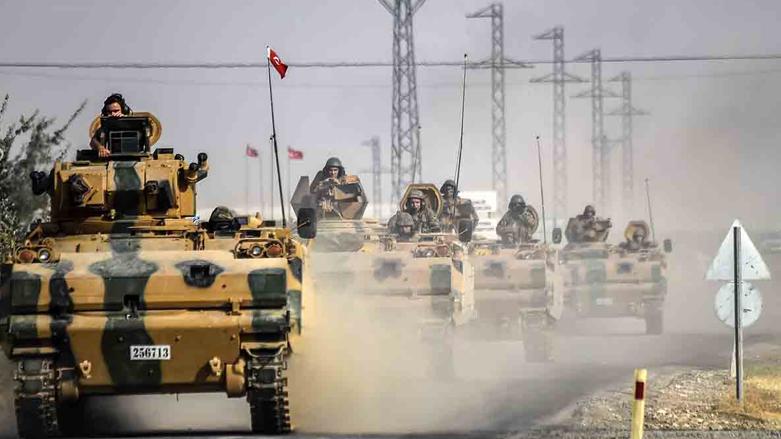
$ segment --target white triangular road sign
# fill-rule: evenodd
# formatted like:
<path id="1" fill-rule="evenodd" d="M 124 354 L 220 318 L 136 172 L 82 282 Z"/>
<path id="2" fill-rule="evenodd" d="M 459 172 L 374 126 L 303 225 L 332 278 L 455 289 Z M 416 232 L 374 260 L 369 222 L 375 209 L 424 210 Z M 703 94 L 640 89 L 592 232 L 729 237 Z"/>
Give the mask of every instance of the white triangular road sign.
<path id="1" fill-rule="evenodd" d="M 711 280 L 717 280 L 730 281 L 734 280 L 734 260 L 733 227 L 740 227 L 740 244 L 741 274 L 743 280 L 754 280 L 771 279 L 770 273 L 766 265 L 749 236 L 738 220 L 735 220 L 732 226 L 729 230 L 706 274 L 706 279 Z"/>

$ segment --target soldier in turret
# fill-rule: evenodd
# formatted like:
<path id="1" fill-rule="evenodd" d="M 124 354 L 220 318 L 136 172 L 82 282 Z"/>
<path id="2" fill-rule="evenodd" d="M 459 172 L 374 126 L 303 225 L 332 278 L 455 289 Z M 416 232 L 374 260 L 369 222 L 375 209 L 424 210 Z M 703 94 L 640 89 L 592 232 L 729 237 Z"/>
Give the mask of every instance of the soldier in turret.
<path id="1" fill-rule="evenodd" d="M 131 115 L 131 110 L 122 95 L 118 93 L 114 93 L 105 99 L 101 112 L 101 117 L 121 117 Z M 107 157 L 111 155 L 110 151 L 106 146 L 105 132 L 98 128 L 90 141 L 90 146 L 92 149 L 97 151 L 100 157 Z"/>
<path id="2" fill-rule="evenodd" d="M 521 195 L 517 194 L 511 197 L 507 211 L 497 225 L 496 232 L 504 245 L 516 245 L 522 243 L 530 242 L 533 233 L 537 226 L 536 219 L 526 204 L 524 199 Z"/>
<path id="3" fill-rule="evenodd" d="M 410 192 L 407 199 L 405 208 L 403 212 L 399 212 L 390 219 L 388 225 L 389 229 L 393 231 L 401 215 L 405 213 L 409 215 L 413 220 L 415 233 L 435 233 L 440 231 L 441 229 L 433 211 L 426 204 L 425 197 L 422 191 L 415 189 Z"/>
<path id="4" fill-rule="evenodd" d="M 331 157 L 326 162 L 322 170 L 318 171 L 310 186 L 310 191 L 313 193 L 318 193 L 323 191 L 334 185 L 341 183 L 341 181 L 346 175 L 344 168 L 341 161 L 338 157 Z"/>
<path id="5" fill-rule="evenodd" d="M 584 209 L 583 213 L 572 219 L 568 225 L 568 240 L 572 242 L 590 242 L 601 241 L 605 237 L 608 230 L 612 225 L 609 219 L 602 219 L 597 217 L 595 208 L 591 205 L 587 205 Z"/>
<path id="6" fill-rule="evenodd" d="M 626 241 L 619 244 L 619 247 L 630 252 L 635 252 L 652 247 L 655 245 L 647 239 L 647 235 L 648 231 L 643 222 L 641 226 L 631 223 L 626 234 Z M 631 236 L 627 235 L 631 232 Z"/>
<path id="7" fill-rule="evenodd" d="M 439 189 L 443 199 L 443 206 L 438 219 L 444 231 L 455 232 L 457 221 L 463 219 L 471 219 L 473 229 L 477 227 L 479 218 L 472 204 L 471 200 L 459 197 L 457 191 L 456 184 L 453 180 L 447 179 Z"/>
<path id="8" fill-rule="evenodd" d="M 414 237 L 415 233 L 415 222 L 412 216 L 406 212 L 397 212 L 391 219 L 388 225 L 390 234 L 397 235 L 398 241 L 403 242 L 411 241 Z"/>

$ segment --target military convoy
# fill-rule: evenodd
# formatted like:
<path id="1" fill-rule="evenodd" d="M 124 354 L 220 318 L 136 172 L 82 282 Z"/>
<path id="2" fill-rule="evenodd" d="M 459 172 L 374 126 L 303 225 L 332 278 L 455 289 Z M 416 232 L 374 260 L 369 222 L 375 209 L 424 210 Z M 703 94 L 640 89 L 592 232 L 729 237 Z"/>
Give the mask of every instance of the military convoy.
<path id="1" fill-rule="evenodd" d="M 207 223 L 196 222 L 196 184 L 206 177 L 209 169 L 206 153 L 191 164 L 170 148 L 151 149 L 161 132 L 161 124 L 149 113 L 135 113 L 126 117 L 102 117 L 91 129 L 101 130 L 112 155 L 100 158 L 94 150 L 79 151 L 75 161 L 57 161 L 51 171 L 31 174 L 33 193 L 51 197 L 51 220 L 35 224 L 14 253 L 12 263 L 3 264 L 0 294 L 0 339 L 5 355 L 16 363 L 15 396 L 18 435 L 30 438 L 80 434 L 84 428 L 85 402 L 94 395 L 206 392 L 224 392 L 230 397 L 246 397 L 250 407 L 253 432 L 273 434 L 291 430 L 285 372 L 292 346 L 302 330 L 302 305 L 309 293 L 306 271 L 307 251 L 293 236 L 290 230 L 234 216 L 228 208 L 217 208 Z M 311 237 L 315 233 L 309 210 L 300 211 L 298 234 Z"/>
<path id="2" fill-rule="evenodd" d="M 151 149 L 162 133 L 161 123 L 151 113 L 133 113 L 126 116 L 95 118 L 89 136 L 101 138 L 111 153 L 107 158 L 93 150 L 79 151 L 75 161 L 57 161 L 51 171 L 31 173 L 32 193 L 51 198 L 51 220 L 35 223 L 0 271 L 0 343 L 6 356 L 15 363 L 15 402 L 19 436 L 37 438 L 83 433 L 86 401 L 96 395 L 202 392 L 224 392 L 230 397 L 247 397 L 253 433 L 280 434 L 291 430 L 285 367 L 303 327 L 305 303 L 311 303 L 314 291 L 348 292 L 377 300 L 378 308 L 390 316 L 413 316 L 418 332 L 447 363 L 434 362 L 433 374 L 452 375 L 452 337 L 454 330 L 480 321 L 524 342 L 527 361 L 550 361 L 553 356 L 553 336 L 565 306 L 579 317 L 643 317 L 648 334 L 662 333 L 663 305 L 667 289 L 665 252 L 672 250 L 668 239 L 662 248 L 648 240 L 649 228 L 644 221 L 629 222 L 622 245 L 606 244 L 611 220 L 595 218 L 593 210 L 570 220 L 566 230 L 567 244 L 562 248 L 530 238 L 541 221 L 533 207 L 523 205 L 523 240 L 471 241 L 474 212 L 463 219 L 453 218 L 444 232 L 420 227 L 421 218 L 440 219 L 444 202 L 436 185 L 414 183 L 406 189 L 397 213 L 387 226 L 363 217 L 368 201 L 359 178 L 346 174 L 338 159 L 332 158 L 311 182 L 302 176 L 291 202 L 297 214 L 296 232 L 256 217 L 240 217 L 224 206 L 216 208 L 206 223 L 196 218 L 196 184 L 207 177 L 209 168 L 206 153 L 190 164 L 171 148 Z M 552 243 L 561 243 L 561 230 L 554 229 Z M 405 211 L 422 204 L 426 210 Z"/>
<path id="3" fill-rule="evenodd" d="M 666 269 L 667 265 L 665 254 L 671 252 L 671 241 L 665 240 L 662 248 L 648 239 L 649 227 L 644 221 L 631 221 L 625 231 L 626 242 L 619 245 L 611 245 L 606 242 L 612 224 L 609 219 L 581 216 L 569 220 L 565 234 L 568 242 L 559 253 L 560 274 L 563 282 L 566 307 L 578 318 L 593 317 L 637 317 L 644 320 L 647 334 L 661 334 L 663 330 L 663 306 L 667 291 Z M 560 241 L 560 230 L 555 230 L 556 240 Z"/>

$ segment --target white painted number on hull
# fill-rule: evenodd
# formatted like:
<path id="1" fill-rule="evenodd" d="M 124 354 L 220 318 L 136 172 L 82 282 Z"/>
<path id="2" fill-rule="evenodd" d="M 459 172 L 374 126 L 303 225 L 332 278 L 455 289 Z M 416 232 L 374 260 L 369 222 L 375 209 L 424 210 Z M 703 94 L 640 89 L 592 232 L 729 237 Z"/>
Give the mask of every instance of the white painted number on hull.
<path id="1" fill-rule="evenodd" d="M 153 360 L 171 360 L 171 350 L 170 345 L 134 345 L 130 347 L 130 360 L 134 361 Z"/>

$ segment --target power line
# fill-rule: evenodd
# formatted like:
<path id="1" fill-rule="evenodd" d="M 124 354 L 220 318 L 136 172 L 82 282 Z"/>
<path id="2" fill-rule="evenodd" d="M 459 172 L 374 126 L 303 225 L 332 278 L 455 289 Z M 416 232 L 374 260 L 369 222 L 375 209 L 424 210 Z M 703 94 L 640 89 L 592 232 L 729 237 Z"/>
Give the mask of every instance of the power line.
<path id="1" fill-rule="evenodd" d="M 163 62 L 45 62 L 23 61 L 0 62 L 0 67 L 15 68 L 52 68 L 75 69 L 258 69 L 267 67 L 265 62 L 183 62 L 179 63 Z M 781 60 L 781 54 L 737 54 L 733 55 L 677 55 L 655 56 L 628 56 L 604 58 L 602 63 L 635 63 L 660 62 L 728 61 L 771 60 Z M 291 67 L 300 68 L 360 68 L 393 67 L 393 63 L 389 61 L 340 61 L 326 62 L 316 61 L 314 62 L 291 62 L 287 64 Z M 550 64 L 555 61 L 548 59 L 539 59 L 508 62 L 503 63 L 503 68 L 508 69 L 528 68 L 528 64 Z M 462 67 L 463 63 L 459 61 L 422 61 L 415 64 L 419 67 Z M 470 62 L 467 67 L 474 68 L 493 68 L 492 62 Z M 567 63 L 587 63 L 583 60 L 574 59 L 563 61 Z"/>
<path id="2" fill-rule="evenodd" d="M 144 78 L 124 76 L 94 76 L 60 73 L 45 73 L 38 71 L 0 71 L 0 76 L 12 76 L 27 79 L 41 79 L 87 81 L 103 81 L 133 83 L 143 83 L 182 86 L 198 86 L 257 87 L 267 84 L 262 81 L 210 81 L 181 79 L 166 79 Z M 717 73 L 703 73 L 659 75 L 638 77 L 633 75 L 632 82 L 644 81 L 654 82 L 667 81 L 738 78 L 747 78 L 766 75 L 781 75 L 781 69 L 763 69 L 757 70 L 732 71 Z M 387 84 L 379 84 L 347 82 L 337 83 L 302 83 L 285 83 L 283 89 L 340 89 L 344 88 L 355 89 L 387 89 Z M 441 81 L 432 82 L 418 81 L 418 88 L 453 88 L 460 87 L 461 83 Z M 470 87 L 492 87 L 492 81 L 470 81 Z M 506 86 L 513 87 L 524 87 L 528 85 L 527 81 L 506 81 Z"/>

